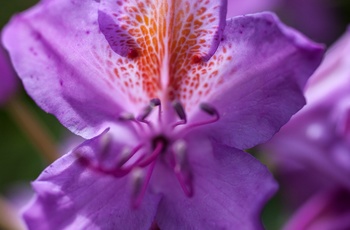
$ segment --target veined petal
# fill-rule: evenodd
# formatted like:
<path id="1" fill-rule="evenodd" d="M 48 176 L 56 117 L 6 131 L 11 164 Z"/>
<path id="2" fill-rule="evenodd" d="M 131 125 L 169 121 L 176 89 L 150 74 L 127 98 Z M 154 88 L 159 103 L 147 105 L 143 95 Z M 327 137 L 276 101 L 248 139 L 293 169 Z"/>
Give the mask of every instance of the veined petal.
<path id="1" fill-rule="evenodd" d="M 169 87 L 171 94 L 170 100 L 174 99 L 180 84 L 185 82 L 185 77 L 191 75 L 188 71 L 193 63 L 206 61 L 213 55 L 217 48 L 225 25 L 226 7 L 226 0 L 209 1 L 169 0 L 154 0 L 144 1 L 134 0 L 130 1 L 108 0 L 101 0 L 99 16 L 99 21 L 101 29 L 112 48 L 118 53 L 123 56 L 134 56 L 134 61 L 129 60 L 138 66 L 137 78 L 130 76 L 127 77 L 132 82 L 140 80 L 150 98 L 155 97 L 165 98 L 169 95 L 163 95 Z M 115 67 L 118 73 L 120 72 L 119 67 Z"/>
<path id="2" fill-rule="evenodd" d="M 158 190 L 164 193 L 164 196 L 160 202 L 156 219 L 160 229 L 178 229 L 179 225 L 183 229 L 262 229 L 260 217 L 262 207 L 277 189 L 277 184 L 265 166 L 248 154 L 236 149 L 213 142 L 214 143 L 199 141 L 190 143 L 193 145 L 189 147 L 188 154 L 190 165 L 193 175 L 193 187 L 194 193 L 193 197 L 189 198 L 183 193 L 176 178 L 169 172 L 162 170 L 162 174 L 158 174 L 157 182 L 160 184 Z"/>
<path id="3" fill-rule="evenodd" d="M 104 133 L 102 135 L 85 142 L 74 151 L 65 155 L 47 168 L 32 185 L 36 193 L 36 196 L 28 207 L 24 214 L 24 218 L 29 228 L 41 230 L 54 229 L 143 229 L 149 229 L 155 216 L 159 200 L 159 196 L 146 193 L 140 206 L 136 209 L 132 209 L 131 193 L 132 189 L 127 176 L 119 178 L 94 171 L 84 164 L 77 155 L 86 157 L 95 156 L 94 159 L 101 158 L 101 141 L 103 144 Z M 114 143 L 113 148 L 114 153 L 121 152 L 121 146 Z"/>
<path id="4" fill-rule="evenodd" d="M 199 101 L 205 101 L 215 107 L 221 116 L 220 120 L 212 125 L 209 132 L 214 138 L 232 146 L 242 149 L 249 148 L 268 140 L 284 124 L 289 120 L 291 116 L 306 103 L 302 92 L 306 81 L 320 63 L 323 52 L 323 47 L 313 43 L 295 31 L 283 25 L 273 14 L 265 13 L 252 15 L 234 18 L 228 21 L 222 41 L 217 51 L 208 62 L 192 70 L 194 75 L 199 75 L 201 80 L 193 90 L 193 96 L 186 100 L 185 106 L 189 109 L 194 107 Z M 187 90 L 182 97 L 188 97 L 191 90 Z M 198 120 L 198 115 L 193 117 Z"/>
<path id="5" fill-rule="evenodd" d="M 126 76 L 135 74 L 133 68 L 128 68 L 129 63 L 123 58 L 118 55 L 111 49 L 102 33 L 100 33 L 97 21 L 98 1 L 83 1 L 53 0 L 51 1 L 42 1 L 30 10 L 13 17 L 10 23 L 6 26 L 3 36 L 4 45 L 9 51 L 16 70 L 21 78 L 27 91 L 44 110 L 55 115 L 70 130 L 85 137 L 91 137 L 100 132 L 118 119 L 120 112 L 134 112 L 139 111 L 138 103 L 143 100 L 148 101 L 147 97 L 143 94 L 142 86 L 136 84 L 131 86 L 132 90 L 126 87 L 129 83 L 116 79 L 113 68 L 116 62 L 122 68 L 128 69 Z"/>

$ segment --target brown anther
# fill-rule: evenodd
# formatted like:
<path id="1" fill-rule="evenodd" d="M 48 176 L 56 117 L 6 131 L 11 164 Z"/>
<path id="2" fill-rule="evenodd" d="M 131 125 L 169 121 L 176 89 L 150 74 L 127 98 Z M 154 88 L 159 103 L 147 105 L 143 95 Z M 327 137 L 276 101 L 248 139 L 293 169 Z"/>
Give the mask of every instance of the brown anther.
<path id="1" fill-rule="evenodd" d="M 140 194 L 142 190 L 143 183 L 144 183 L 145 176 L 142 169 L 140 168 L 136 168 L 131 172 L 133 187 L 133 194 L 132 194 L 134 198 L 138 197 Z"/>
<path id="2" fill-rule="evenodd" d="M 181 103 L 177 101 L 175 101 L 174 103 L 173 101 L 173 106 L 175 111 L 180 119 L 186 122 L 187 121 L 187 117 L 184 109 Z"/>
<path id="3" fill-rule="evenodd" d="M 202 110 L 212 116 L 218 116 L 218 113 L 216 109 L 210 105 L 206 103 L 201 103 L 200 106 L 201 110 Z"/>
<path id="4" fill-rule="evenodd" d="M 130 113 L 122 113 L 121 115 L 120 113 L 119 119 L 120 121 L 124 121 L 133 120 L 135 119 L 134 115 Z"/>
<path id="5" fill-rule="evenodd" d="M 179 168 L 180 170 L 184 169 L 187 165 L 187 149 L 186 142 L 183 140 L 178 140 L 173 144 L 173 148 L 176 164 Z"/>
<path id="6" fill-rule="evenodd" d="M 161 103 L 160 99 L 156 98 L 150 100 L 150 105 L 153 106 L 159 106 Z"/>
<path id="7" fill-rule="evenodd" d="M 145 107 L 144 108 L 142 112 L 137 118 L 137 120 L 141 121 L 145 121 L 145 119 L 149 116 L 152 111 L 153 107 L 150 105 L 149 105 Z"/>

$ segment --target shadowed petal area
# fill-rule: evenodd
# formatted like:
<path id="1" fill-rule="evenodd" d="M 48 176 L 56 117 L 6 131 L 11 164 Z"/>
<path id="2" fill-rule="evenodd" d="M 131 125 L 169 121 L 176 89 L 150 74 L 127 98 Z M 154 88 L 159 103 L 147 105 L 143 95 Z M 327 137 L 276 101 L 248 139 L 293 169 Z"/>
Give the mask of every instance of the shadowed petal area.
<path id="1" fill-rule="evenodd" d="M 137 209 L 133 209 L 131 203 L 131 187 L 127 176 L 119 178 L 102 173 L 93 170 L 77 159 L 77 153 L 81 155 L 95 159 L 94 155 L 98 154 L 101 149 L 103 135 L 96 138 L 89 140 L 84 143 L 74 151 L 65 155 L 47 168 L 32 185 L 37 195 L 24 213 L 24 217 L 29 229 L 47 230 L 48 229 L 149 229 L 155 216 L 159 200 L 159 197 L 146 193 L 141 204 Z M 113 150 L 116 153 L 120 152 L 120 146 L 116 145 Z"/>
<path id="2" fill-rule="evenodd" d="M 228 20 L 222 41 L 216 53 L 205 65 L 194 70 L 203 73 L 202 78 L 207 80 L 202 82 L 196 94 L 206 94 L 205 100 L 217 109 L 221 117 L 219 121 L 211 125 L 209 134 L 215 139 L 234 147 L 241 149 L 246 149 L 268 140 L 278 131 L 280 127 L 288 121 L 293 114 L 303 107 L 305 101 L 302 91 L 307 79 L 314 71 L 321 61 L 323 53 L 323 47 L 313 43 L 295 31 L 283 25 L 273 14 L 265 13 L 239 17 Z M 200 120 L 199 116 L 193 117 Z"/>
<path id="3" fill-rule="evenodd" d="M 16 77 L 11 65 L 10 61 L 7 59 L 7 55 L 0 43 L 0 71 L 1 69 L 0 78 L 0 83 L 1 81 L 0 88 L 0 105 L 6 102 L 11 95 L 13 94 L 16 89 L 17 83 L 17 77 Z"/>
<path id="4" fill-rule="evenodd" d="M 195 142 L 188 150 L 188 155 L 193 175 L 193 185 L 194 193 L 193 197 L 188 198 L 182 191 L 175 178 L 171 175 L 165 175 L 165 172 L 163 178 L 159 178 L 160 184 L 159 190 L 164 193 L 164 197 L 160 203 L 157 215 L 157 223 L 161 229 L 178 229 L 178 225 L 185 229 L 261 229 L 260 213 L 267 200 L 273 195 L 277 188 L 277 184 L 272 177 L 267 168 L 249 154 L 233 148 L 216 143 L 204 142 Z"/>
<path id="5" fill-rule="evenodd" d="M 119 115 L 126 107 L 128 112 L 138 111 L 136 104 L 137 99 L 128 95 L 143 96 L 142 92 L 138 92 L 138 88 L 134 86 L 134 91 L 127 91 L 121 86 L 122 82 L 116 80 L 112 62 L 119 62 L 121 66 L 125 64 L 121 58 L 112 51 L 104 37 L 99 31 L 97 20 L 98 2 L 94 1 L 81 1 L 54 0 L 50 1 L 42 1 L 30 10 L 13 17 L 11 21 L 6 27 L 3 34 L 3 40 L 5 47 L 9 50 L 14 66 L 22 80 L 27 91 L 36 102 L 46 111 L 53 114 L 70 130 L 89 139 L 109 126 L 110 122 L 116 122 Z M 128 74 L 133 74 L 131 68 Z"/>
<path id="6" fill-rule="evenodd" d="M 316 194 L 302 206 L 286 225 L 283 229 L 286 230 L 304 229 L 313 230 L 320 230 L 337 229 L 341 230 L 350 228 L 350 200 L 349 191 L 342 188 L 335 187 L 336 189 L 322 191 Z"/>

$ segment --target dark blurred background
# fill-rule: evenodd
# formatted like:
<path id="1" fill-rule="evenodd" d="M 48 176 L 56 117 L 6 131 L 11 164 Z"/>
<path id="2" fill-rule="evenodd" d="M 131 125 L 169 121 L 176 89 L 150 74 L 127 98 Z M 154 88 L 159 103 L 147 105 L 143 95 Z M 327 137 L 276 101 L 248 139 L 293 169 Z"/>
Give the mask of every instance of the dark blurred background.
<path id="1" fill-rule="evenodd" d="M 13 200 L 13 196 L 22 185 L 28 185 L 30 181 L 34 180 L 48 164 L 42 157 L 38 148 L 29 140 L 27 132 L 23 130 L 22 125 L 15 119 L 11 110 L 8 104 L 5 104 L 0 107 L 0 192 L 1 196 Z M 276 4 L 270 9 L 276 12 L 285 23 L 294 27 L 316 41 L 330 45 L 345 31 L 347 26 L 350 21 L 350 0 L 275 0 Z M 9 100 L 17 99 L 28 109 L 24 114 L 35 117 L 47 132 L 47 135 L 53 139 L 58 148 L 67 138 L 68 133 L 52 115 L 47 114 L 37 107 L 33 101 L 28 97 L 19 81 L 18 88 L 16 95 Z M 283 202 L 278 194 L 270 202 L 265 209 L 263 215 L 264 221 L 267 229 L 279 229 L 288 215 L 288 210 L 282 206 Z M 38 2 L 34 0 L 1 0 L 0 13 L 0 28 L 4 26 L 13 14 L 23 11 Z M 269 160 L 260 156 L 258 152 L 253 153 L 269 166 Z M 236 4 L 233 0 L 231 4 Z M 273 165 L 271 169 L 273 172 Z"/>

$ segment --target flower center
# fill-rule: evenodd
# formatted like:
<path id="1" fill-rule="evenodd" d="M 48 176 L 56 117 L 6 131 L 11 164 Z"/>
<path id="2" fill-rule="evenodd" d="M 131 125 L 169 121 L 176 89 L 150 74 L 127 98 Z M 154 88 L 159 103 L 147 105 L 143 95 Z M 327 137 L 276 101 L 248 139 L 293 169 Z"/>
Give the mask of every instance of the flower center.
<path id="1" fill-rule="evenodd" d="M 129 113 L 120 115 L 120 121 L 131 122 L 135 125 L 140 143 L 131 149 L 128 148 L 119 153 L 114 167 L 104 167 L 102 163 L 94 164 L 89 158 L 79 155 L 80 161 L 87 167 L 95 171 L 117 177 L 131 176 L 132 186 L 132 195 L 133 205 L 135 208 L 139 206 L 146 191 L 157 161 L 163 163 L 174 172 L 184 193 L 189 197 L 193 196 L 192 173 L 188 159 L 187 144 L 184 137 L 188 131 L 194 128 L 215 122 L 219 119 L 219 115 L 216 109 L 209 105 L 204 103 L 200 104 L 200 109 L 211 117 L 204 121 L 200 121 L 188 124 L 186 112 L 180 102 L 172 102 L 173 111 L 177 116 L 177 120 L 170 122 L 162 117 L 162 107 L 160 99 L 152 99 L 149 104 L 145 107 L 137 117 Z M 149 119 L 156 107 L 158 107 L 158 115 L 152 119 Z M 101 149 L 101 155 L 108 155 L 109 148 L 106 147 Z M 106 141 L 107 145 L 113 144 L 113 141 Z M 163 160 L 158 161 L 159 157 Z"/>

